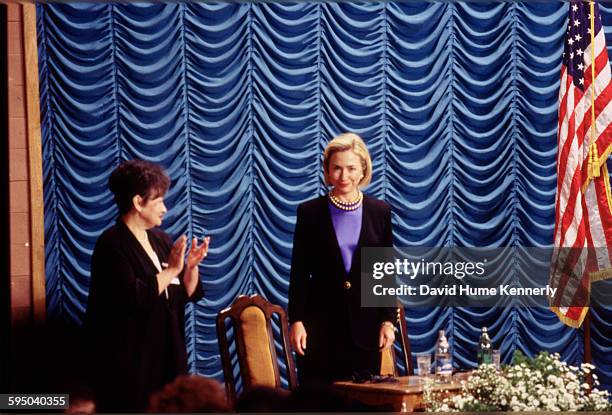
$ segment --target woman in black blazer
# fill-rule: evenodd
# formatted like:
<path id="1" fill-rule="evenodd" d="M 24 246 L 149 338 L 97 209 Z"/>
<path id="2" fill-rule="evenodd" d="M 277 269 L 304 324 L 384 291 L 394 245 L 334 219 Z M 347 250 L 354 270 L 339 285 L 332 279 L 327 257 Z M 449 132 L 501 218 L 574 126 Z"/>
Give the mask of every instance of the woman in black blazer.
<path id="1" fill-rule="evenodd" d="M 363 141 L 357 134 L 347 133 L 332 139 L 324 151 L 323 162 L 325 180 L 332 188 L 329 194 L 303 203 L 298 207 L 293 249 L 289 294 L 289 315 L 291 322 L 290 340 L 298 358 L 300 383 L 327 382 L 350 378 L 355 372 L 377 374 L 380 369 L 380 350 L 391 346 L 394 341 L 394 308 L 362 308 L 360 296 L 360 248 L 365 247 L 392 247 L 391 209 L 385 202 L 362 194 L 359 188 L 369 184 L 372 174 L 371 158 Z"/>
<path id="2" fill-rule="evenodd" d="M 182 236 L 173 244 L 169 236 L 158 228 L 166 212 L 163 198 L 169 186 L 169 179 L 161 167 L 145 161 L 131 160 L 121 164 L 110 176 L 109 185 L 119 209 L 119 217 L 115 225 L 106 230 L 98 239 L 93 253 L 91 265 L 91 279 L 86 320 L 92 359 L 92 378 L 97 412 L 138 412 L 146 410 L 150 394 L 159 390 L 177 376 L 187 372 L 187 357 L 184 339 L 184 309 L 186 302 L 199 300 L 203 295 L 197 266 L 207 254 L 209 237 L 200 246 L 194 238 L 185 262 L 186 237 Z"/>

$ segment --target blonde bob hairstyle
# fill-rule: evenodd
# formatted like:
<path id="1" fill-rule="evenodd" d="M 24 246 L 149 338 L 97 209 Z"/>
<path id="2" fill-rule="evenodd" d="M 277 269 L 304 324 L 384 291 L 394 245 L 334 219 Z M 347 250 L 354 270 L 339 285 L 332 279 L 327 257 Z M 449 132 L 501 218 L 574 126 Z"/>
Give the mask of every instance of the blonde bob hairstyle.
<path id="1" fill-rule="evenodd" d="M 370 155 L 364 142 L 360 136 L 354 133 L 343 133 L 332 139 L 327 145 L 323 154 L 324 179 L 326 185 L 331 185 L 329 178 L 329 166 L 332 155 L 338 152 L 352 150 L 361 160 L 363 176 L 359 183 L 359 187 L 365 187 L 370 183 L 372 176 L 372 163 Z"/>

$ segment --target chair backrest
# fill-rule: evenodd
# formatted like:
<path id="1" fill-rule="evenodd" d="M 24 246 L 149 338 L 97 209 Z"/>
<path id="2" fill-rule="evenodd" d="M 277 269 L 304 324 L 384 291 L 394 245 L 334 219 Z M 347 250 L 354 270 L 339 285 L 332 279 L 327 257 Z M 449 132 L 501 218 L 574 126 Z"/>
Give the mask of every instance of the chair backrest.
<path id="1" fill-rule="evenodd" d="M 230 307 L 223 310 L 217 315 L 216 324 L 228 400 L 233 406 L 236 399 L 236 384 L 233 374 L 227 330 L 226 321 L 229 317 L 234 331 L 234 338 L 243 388 L 243 391 L 255 387 L 262 386 L 274 388 L 281 387 L 281 383 L 273 334 L 272 319 L 273 314 L 278 315 L 280 324 L 281 344 L 283 348 L 283 358 L 287 365 L 289 389 L 294 389 L 297 385 L 297 377 L 294 363 L 288 341 L 289 331 L 286 313 L 282 307 L 270 303 L 259 295 L 246 296 L 241 294 Z"/>
<path id="2" fill-rule="evenodd" d="M 398 344 L 402 352 L 402 362 L 406 371 L 405 375 L 413 375 L 413 367 L 412 358 L 405 317 L 405 313 L 403 305 L 399 304 L 396 315 L 396 321 L 394 322 L 399 331 L 396 334 L 396 344 Z M 381 366 L 380 375 L 391 375 L 398 376 L 397 353 L 394 346 L 384 350 L 381 354 Z"/>

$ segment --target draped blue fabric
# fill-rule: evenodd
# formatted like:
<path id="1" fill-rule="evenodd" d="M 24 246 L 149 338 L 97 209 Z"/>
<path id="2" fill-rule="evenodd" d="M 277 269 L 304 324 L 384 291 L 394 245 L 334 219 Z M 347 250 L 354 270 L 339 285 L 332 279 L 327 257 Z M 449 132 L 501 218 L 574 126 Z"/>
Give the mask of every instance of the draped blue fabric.
<path id="1" fill-rule="evenodd" d="M 296 205 L 324 192 L 320 155 L 329 137 L 351 129 L 364 137 L 372 153 L 376 173 L 366 192 L 389 201 L 392 207 L 396 246 L 550 246 L 552 239 L 556 177 L 557 98 L 563 36 L 568 17 L 566 2 L 433 2 L 257 4 L 232 2 L 185 4 L 49 4 L 37 6 L 44 168 L 47 294 L 49 313 L 81 323 L 88 293 L 90 255 L 97 236 L 114 221 L 117 213 L 106 183 L 110 172 L 122 160 L 138 157 L 164 164 L 172 179 L 164 228 L 172 235 L 212 236 L 211 252 L 201 269 L 206 298 L 188 309 L 186 327 L 191 371 L 222 379 L 214 317 L 240 293 L 258 293 L 285 307 Z M 583 331 L 567 328 L 546 308 L 500 308 L 407 309 L 407 319 L 413 352 L 432 351 L 439 329 L 449 332 L 457 367 L 474 367 L 479 327 L 487 326 L 506 363 L 517 348 L 531 355 L 541 350 L 557 351 L 572 364 L 583 359 Z M 612 385 L 612 309 L 604 307 L 592 310 L 593 359 L 607 388 Z M 601 6 L 604 26 L 612 46 L 612 7 Z"/>

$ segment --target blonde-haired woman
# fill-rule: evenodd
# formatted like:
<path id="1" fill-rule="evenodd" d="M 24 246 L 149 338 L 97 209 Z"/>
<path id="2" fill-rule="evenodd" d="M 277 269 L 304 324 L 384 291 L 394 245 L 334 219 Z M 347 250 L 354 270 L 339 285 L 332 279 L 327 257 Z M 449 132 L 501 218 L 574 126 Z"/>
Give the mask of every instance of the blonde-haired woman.
<path id="1" fill-rule="evenodd" d="M 362 194 L 360 188 L 369 184 L 372 176 L 371 158 L 363 140 L 355 133 L 345 133 L 336 137 L 328 143 L 323 155 L 324 180 L 331 188 L 329 194 L 303 203 L 298 207 L 292 259 L 289 295 L 289 316 L 292 324 L 290 339 L 298 358 L 300 383 L 327 382 L 349 378 L 356 373 L 378 374 L 380 367 L 380 350 L 392 346 L 394 339 L 394 309 L 362 308 L 360 296 L 360 248 L 392 246 L 391 210 L 387 203 Z"/>

